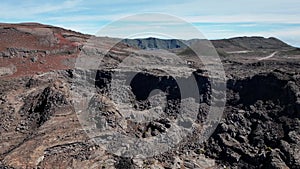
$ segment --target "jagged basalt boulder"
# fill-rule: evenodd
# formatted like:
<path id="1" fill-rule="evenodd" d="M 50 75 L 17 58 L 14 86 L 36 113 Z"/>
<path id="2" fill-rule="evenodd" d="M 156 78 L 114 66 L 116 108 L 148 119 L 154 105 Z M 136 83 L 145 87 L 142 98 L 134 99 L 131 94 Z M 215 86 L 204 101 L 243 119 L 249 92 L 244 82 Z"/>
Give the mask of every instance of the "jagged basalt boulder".
<path id="1" fill-rule="evenodd" d="M 26 100 L 25 104 L 24 104 L 19 113 L 24 120 L 20 124 L 17 128 L 18 131 L 23 131 L 27 132 L 42 125 L 48 120 L 49 120 L 55 111 L 55 108 L 58 108 L 62 106 L 67 105 L 69 104 L 65 97 L 63 93 L 57 91 L 50 87 L 47 87 L 39 94 L 33 96 L 29 96 Z"/>

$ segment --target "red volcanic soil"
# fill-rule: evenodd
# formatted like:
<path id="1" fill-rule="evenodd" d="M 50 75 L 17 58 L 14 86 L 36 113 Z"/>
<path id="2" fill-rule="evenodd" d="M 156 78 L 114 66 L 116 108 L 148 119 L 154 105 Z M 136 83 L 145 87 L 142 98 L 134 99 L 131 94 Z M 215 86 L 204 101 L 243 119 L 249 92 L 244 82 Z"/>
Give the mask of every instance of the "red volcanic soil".
<path id="1" fill-rule="evenodd" d="M 19 76 L 32 75 L 38 72 L 45 72 L 53 70 L 69 69 L 73 67 L 72 61 L 76 58 L 79 52 L 79 47 L 91 36 L 56 27 L 34 23 L 25 23 L 21 24 L 0 24 L 0 68 L 12 68 L 14 72 L 2 77 L 9 78 Z"/>

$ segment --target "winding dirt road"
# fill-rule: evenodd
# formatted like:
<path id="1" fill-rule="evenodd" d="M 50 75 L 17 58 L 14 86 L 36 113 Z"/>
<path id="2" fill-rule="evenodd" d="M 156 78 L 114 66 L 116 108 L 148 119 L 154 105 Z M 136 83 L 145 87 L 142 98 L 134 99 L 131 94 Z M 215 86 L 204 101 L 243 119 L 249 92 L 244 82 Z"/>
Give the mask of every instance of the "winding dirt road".
<path id="1" fill-rule="evenodd" d="M 264 60 L 269 59 L 275 56 L 278 52 L 277 50 L 276 52 L 274 52 L 271 54 L 267 56 L 262 58 L 258 58 L 258 60 Z"/>

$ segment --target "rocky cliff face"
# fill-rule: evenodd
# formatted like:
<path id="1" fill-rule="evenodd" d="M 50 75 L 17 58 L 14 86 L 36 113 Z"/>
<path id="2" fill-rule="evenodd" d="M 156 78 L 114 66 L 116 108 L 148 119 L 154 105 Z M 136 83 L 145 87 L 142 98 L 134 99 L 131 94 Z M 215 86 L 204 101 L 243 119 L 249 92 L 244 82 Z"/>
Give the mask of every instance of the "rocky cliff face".
<path id="1" fill-rule="evenodd" d="M 129 45 L 135 47 L 142 49 L 171 49 L 182 48 L 186 47 L 185 42 L 186 41 L 182 41 L 174 39 L 166 40 L 154 38 L 148 38 L 144 39 L 125 39 L 121 41 Z"/>
<path id="2" fill-rule="evenodd" d="M 101 105 L 96 109 L 90 109 L 96 128 L 102 128 L 104 122 L 110 130 L 121 132 L 133 138 L 150 139 L 168 132 L 174 127 L 173 121 L 178 119 L 179 101 L 197 96 L 195 104 L 199 104 L 196 121 L 200 126 L 207 116 L 211 99 L 211 80 L 194 56 L 195 53 L 184 47 L 180 40 L 161 40 L 152 38 L 139 40 L 126 40 L 118 44 L 112 49 L 107 48 L 116 41 L 109 38 L 97 38 L 97 45 L 86 43 L 91 36 L 55 27 L 36 24 L 0 24 L 0 122 L 0 168 L 130 168 L 271 168 L 300 168 L 300 54 L 299 50 L 273 38 L 246 37 L 212 41 L 220 55 L 225 70 L 227 81 L 227 100 L 223 117 L 213 134 L 205 143 L 200 142 L 202 136 L 195 132 L 187 136 L 174 147 L 163 153 L 145 159 L 116 156 L 93 141 L 89 134 L 84 131 L 76 111 L 78 104 L 71 93 L 78 93 L 77 97 L 86 98 L 92 90 L 94 95 L 90 104 Z M 138 121 L 120 120 L 125 115 L 117 101 L 125 99 L 131 104 L 134 112 L 151 112 L 159 99 L 167 103 L 162 116 L 143 123 Z M 82 55 L 91 57 L 100 56 L 106 58 L 99 69 L 84 70 L 77 67 L 74 60 Z M 128 95 L 111 97 L 108 91 L 116 79 L 116 75 L 132 77 L 122 90 L 128 90 Z M 152 71 L 133 73 L 132 65 L 142 63 L 149 58 L 154 59 L 145 67 Z M 196 79 L 196 88 L 189 89 L 181 88 L 184 92 L 179 92 L 178 85 L 190 79 Z M 167 73 L 157 69 L 153 69 L 153 65 L 163 65 L 170 62 L 169 72 L 179 72 L 176 77 L 172 77 Z M 128 56 L 132 57 L 120 72 L 117 66 Z M 183 60 L 174 60 L 175 55 Z M 192 77 L 184 76 L 188 71 Z M 161 92 L 155 93 L 153 89 L 157 89 Z"/>

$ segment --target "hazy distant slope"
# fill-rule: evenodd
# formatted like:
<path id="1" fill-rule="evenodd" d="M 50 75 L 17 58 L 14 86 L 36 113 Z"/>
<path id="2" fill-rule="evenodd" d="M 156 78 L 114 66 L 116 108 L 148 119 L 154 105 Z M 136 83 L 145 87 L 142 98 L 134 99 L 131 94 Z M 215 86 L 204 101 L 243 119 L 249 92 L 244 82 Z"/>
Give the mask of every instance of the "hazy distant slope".
<path id="1" fill-rule="evenodd" d="M 257 50 L 272 49 L 281 50 L 288 49 L 292 49 L 293 47 L 285 43 L 278 39 L 271 37 L 272 38 L 256 37 L 237 37 L 235 38 L 226 39 L 218 40 L 213 40 L 212 42 L 215 47 L 216 48 L 220 49 L 224 49 L 226 51 L 247 50 Z"/>

